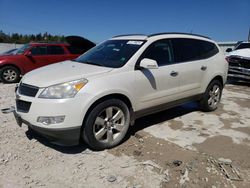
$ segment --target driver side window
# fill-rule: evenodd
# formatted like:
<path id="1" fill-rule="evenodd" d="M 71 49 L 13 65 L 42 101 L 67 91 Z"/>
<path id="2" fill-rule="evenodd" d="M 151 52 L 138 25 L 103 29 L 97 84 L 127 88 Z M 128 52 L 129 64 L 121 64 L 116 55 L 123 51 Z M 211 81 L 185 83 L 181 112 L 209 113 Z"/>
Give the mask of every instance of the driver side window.
<path id="1" fill-rule="evenodd" d="M 172 64 L 172 51 L 171 44 L 169 40 L 159 40 L 161 41 L 157 41 L 150 45 L 144 54 L 142 58 L 147 58 L 155 60 L 157 62 L 158 66 L 162 66 Z"/>

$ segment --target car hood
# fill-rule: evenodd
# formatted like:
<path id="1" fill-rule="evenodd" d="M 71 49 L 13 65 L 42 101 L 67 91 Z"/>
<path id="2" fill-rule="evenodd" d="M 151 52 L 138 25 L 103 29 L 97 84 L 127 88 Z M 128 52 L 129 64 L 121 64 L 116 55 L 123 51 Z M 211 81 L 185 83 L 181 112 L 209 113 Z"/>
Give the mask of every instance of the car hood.
<path id="1" fill-rule="evenodd" d="M 106 73 L 112 70 L 112 68 L 110 68 L 98 66 L 86 64 L 72 61 L 65 61 L 58 63 L 39 68 L 28 73 L 23 77 L 21 82 L 22 82 L 26 84 L 32 85 L 40 87 L 48 87 L 48 86 L 57 84 L 61 83 L 78 79 L 85 78 L 87 79 L 93 76 L 94 76 Z"/>
<path id="2" fill-rule="evenodd" d="M 250 49 L 248 48 L 244 49 L 242 49 L 231 51 L 233 52 L 228 53 L 227 57 L 232 56 L 236 56 L 247 59 L 250 59 Z"/>
<path id="3" fill-rule="evenodd" d="M 0 60 L 3 60 L 8 58 L 8 59 L 12 58 L 16 58 L 18 56 L 15 54 L 5 54 L 1 55 L 0 53 Z"/>

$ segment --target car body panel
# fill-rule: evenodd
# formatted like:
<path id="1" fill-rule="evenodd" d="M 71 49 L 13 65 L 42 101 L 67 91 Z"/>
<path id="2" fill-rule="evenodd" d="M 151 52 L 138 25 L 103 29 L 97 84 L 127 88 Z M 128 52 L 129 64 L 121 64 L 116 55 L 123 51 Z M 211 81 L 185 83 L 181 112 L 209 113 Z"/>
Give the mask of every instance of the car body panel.
<path id="1" fill-rule="evenodd" d="M 71 61 L 66 61 L 47 66 L 33 71 L 24 76 L 21 82 L 28 85 L 39 87 L 39 90 L 35 97 L 24 96 L 17 91 L 17 99 L 30 102 L 31 106 L 28 112 L 24 113 L 17 110 L 17 112 L 20 117 L 34 126 L 56 130 L 56 129 L 77 127 L 82 126 L 84 119 L 93 104 L 107 96 L 116 95 L 124 96 L 131 104 L 131 114 L 147 109 L 152 108 L 184 99 L 189 98 L 193 100 L 195 96 L 201 96 L 205 92 L 208 85 L 214 78 L 219 76 L 222 80 L 223 86 L 226 81 L 228 65 L 222 52 L 212 40 L 199 36 L 175 34 L 163 34 L 152 36 L 140 36 L 136 35 L 130 36 L 121 36 L 112 38 L 111 40 L 143 40 L 145 43 L 133 55 L 124 66 L 117 68 L 110 68 L 102 66 L 90 65 L 86 63 L 82 63 Z M 169 39 L 183 37 L 207 41 L 215 44 L 219 51 L 211 57 L 205 59 L 187 62 L 176 63 L 162 66 L 152 69 L 144 69 L 140 67 L 140 58 L 143 53 L 153 42 L 163 39 Z M 88 81 L 73 98 L 59 99 L 49 99 L 39 98 L 45 87 L 78 79 L 87 79 Z M 62 116 L 63 114 L 66 117 L 63 123 L 47 125 L 37 122 L 38 116 Z M 175 70 L 178 74 L 173 76 L 171 73 Z M 206 69 L 202 70 L 203 65 Z"/>

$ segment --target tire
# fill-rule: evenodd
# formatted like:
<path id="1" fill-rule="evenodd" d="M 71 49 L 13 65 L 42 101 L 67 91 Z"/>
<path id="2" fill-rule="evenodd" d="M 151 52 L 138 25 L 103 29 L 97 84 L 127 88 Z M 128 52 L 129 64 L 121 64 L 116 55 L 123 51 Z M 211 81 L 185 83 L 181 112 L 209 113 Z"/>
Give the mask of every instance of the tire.
<path id="1" fill-rule="evenodd" d="M 128 130 L 130 122 L 130 115 L 129 110 L 126 104 L 122 101 L 118 99 L 109 99 L 98 104 L 91 110 L 86 119 L 84 125 L 83 123 L 82 136 L 83 140 L 91 149 L 96 150 L 102 150 L 114 147 L 118 145 L 124 138 Z"/>
<path id="2" fill-rule="evenodd" d="M 200 102 L 200 107 L 202 111 L 206 111 L 207 112 L 216 110 L 220 101 L 223 87 L 222 88 L 222 83 L 218 80 L 213 80 L 208 86 Z"/>
<path id="3" fill-rule="evenodd" d="M 12 66 L 6 66 L 2 68 L 1 67 L 0 73 L 0 77 L 2 82 L 7 83 L 15 83 L 19 81 L 20 77 L 20 72 L 16 67 Z"/>

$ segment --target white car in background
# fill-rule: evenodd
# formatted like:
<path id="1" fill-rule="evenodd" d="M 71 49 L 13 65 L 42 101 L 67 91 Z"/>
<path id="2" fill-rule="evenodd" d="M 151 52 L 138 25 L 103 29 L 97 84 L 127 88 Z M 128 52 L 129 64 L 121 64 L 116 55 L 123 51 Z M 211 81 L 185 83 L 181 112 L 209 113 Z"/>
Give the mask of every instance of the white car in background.
<path id="1" fill-rule="evenodd" d="M 224 85 L 227 79 L 228 64 L 222 52 L 216 43 L 210 39 L 199 35 L 176 33 L 162 33 L 148 36 L 144 35 L 127 35 L 114 37 L 96 46 L 75 60 L 62 62 L 37 69 L 25 75 L 18 86 L 16 93 L 16 108 L 14 112 L 18 125 L 24 123 L 30 128 L 56 142 L 62 144 L 78 144 L 81 139 L 91 148 L 95 150 L 100 150 L 116 146 L 124 139 L 129 127 L 137 118 L 179 105 L 189 101 L 198 101 L 202 110 L 207 111 L 212 111 L 216 109 L 219 103 Z"/>
<path id="2" fill-rule="evenodd" d="M 230 47 L 226 50 L 228 53 L 226 57 L 229 64 L 228 78 L 232 80 L 241 80 L 250 82 L 250 42 L 240 42 L 240 43 L 236 45 L 236 46 L 233 51 Z"/>

